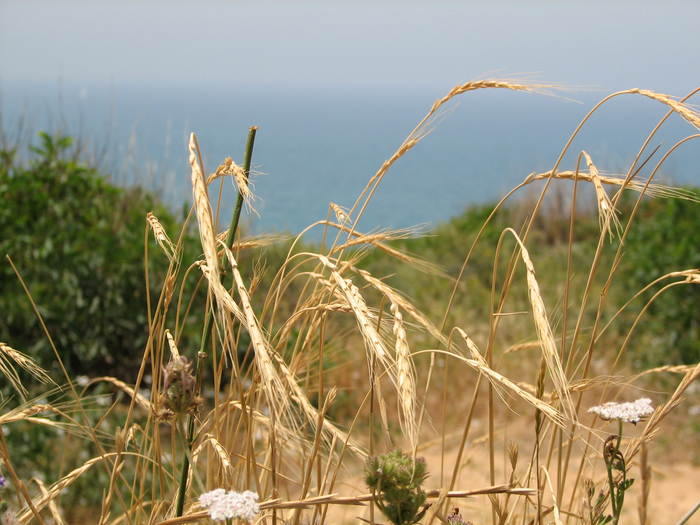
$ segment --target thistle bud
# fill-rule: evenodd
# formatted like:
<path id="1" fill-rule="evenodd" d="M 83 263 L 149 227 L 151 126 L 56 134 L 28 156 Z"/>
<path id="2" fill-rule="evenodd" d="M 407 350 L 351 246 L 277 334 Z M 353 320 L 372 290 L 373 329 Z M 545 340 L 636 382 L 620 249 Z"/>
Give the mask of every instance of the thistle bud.
<path id="1" fill-rule="evenodd" d="M 162 397 L 163 407 L 175 414 L 184 414 L 192 411 L 202 404 L 202 400 L 196 394 L 196 381 L 192 371 L 192 367 L 186 357 L 182 356 L 176 356 L 167 364 L 163 371 L 164 375 L 163 385 L 164 393 Z"/>

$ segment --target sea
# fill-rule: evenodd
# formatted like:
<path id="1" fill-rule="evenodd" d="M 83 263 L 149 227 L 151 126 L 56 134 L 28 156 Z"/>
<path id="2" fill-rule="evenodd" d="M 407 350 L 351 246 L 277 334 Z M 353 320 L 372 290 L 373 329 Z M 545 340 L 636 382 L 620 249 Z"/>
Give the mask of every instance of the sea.
<path id="1" fill-rule="evenodd" d="M 156 192 L 176 211 L 192 201 L 187 143 L 194 132 L 200 145 L 205 171 L 211 174 L 228 156 L 241 165 L 249 127 L 258 126 L 252 161 L 254 202 L 245 212 L 244 224 L 250 233 L 290 231 L 316 241 L 322 234 L 322 226 L 310 226 L 327 218 L 331 202 L 349 211 L 359 202 L 351 218 L 356 219 L 365 200 L 360 198 L 372 177 L 396 151 L 445 92 L 434 90 L 320 88 L 294 89 L 283 86 L 234 87 L 205 83 L 187 86 L 155 85 L 24 84 L 2 81 L 0 99 L 0 116 L 6 138 L 36 144 L 38 130 L 60 131 L 81 138 L 87 151 L 115 183 L 126 186 L 138 184 Z M 497 201 L 532 173 L 549 171 L 563 154 L 558 170 L 574 170 L 582 150 L 588 153 L 601 173 L 626 173 L 647 139 L 669 108 L 640 94 L 617 96 L 603 103 L 588 119 L 567 149 L 567 143 L 590 111 L 610 93 L 598 88 L 581 91 L 554 91 L 548 95 L 493 89 L 468 92 L 451 99 L 425 129 L 431 131 L 391 166 L 370 198 L 356 226 L 362 232 L 420 226 L 426 231 L 462 212 L 467 206 Z M 654 179 L 660 182 L 700 186 L 700 143 L 696 137 L 677 147 L 662 164 Z M 638 177 L 648 177 L 667 152 L 684 138 L 699 132 L 676 114 L 671 116 L 649 142 L 644 157 L 660 146 Z M 236 194 L 232 181 L 216 182 L 209 188 L 213 206 L 220 205 L 221 224 L 228 222 Z"/>

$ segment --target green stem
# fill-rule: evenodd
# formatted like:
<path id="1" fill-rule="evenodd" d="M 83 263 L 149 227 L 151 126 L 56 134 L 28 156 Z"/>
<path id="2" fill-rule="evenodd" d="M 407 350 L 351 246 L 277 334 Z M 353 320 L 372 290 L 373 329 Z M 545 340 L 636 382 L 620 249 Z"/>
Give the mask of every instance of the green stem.
<path id="1" fill-rule="evenodd" d="M 617 504 L 617 513 L 613 517 L 613 525 L 617 525 L 619 521 L 620 516 L 622 509 L 624 501 L 624 493 L 627 488 L 623 485 L 623 490 L 620 491 L 619 485 L 617 489 L 616 499 L 618 499 Z M 617 456 L 619 452 L 619 448 L 621 444 L 622 428 L 622 420 L 619 420 L 619 429 L 618 438 L 616 443 L 616 447 L 613 459 L 613 462 Z M 622 483 L 626 482 L 626 466 L 623 461 L 622 479 Z"/>
<path id="2" fill-rule="evenodd" d="M 619 419 L 619 431 L 617 436 L 616 436 L 614 449 L 611 455 L 606 460 L 606 466 L 608 474 L 609 491 L 613 518 L 612 524 L 617 525 L 621 513 L 622 505 L 624 498 L 624 491 L 620 492 L 619 487 L 614 483 L 613 474 L 613 466 L 618 454 L 621 442 L 622 426 L 622 421 Z M 623 481 L 626 476 L 626 472 L 623 472 Z"/>
<path id="3" fill-rule="evenodd" d="M 616 504 L 615 487 L 613 479 L 612 469 L 612 465 L 611 461 L 606 461 L 606 467 L 608 475 L 609 494 L 612 510 L 613 519 L 617 515 L 616 508 Z"/>
<path id="4" fill-rule="evenodd" d="M 191 413 L 188 423 L 187 440 L 185 444 L 186 450 L 183 460 L 183 464 L 178 494 L 176 517 L 183 516 L 186 487 L 189 474 L 191 448 L 195 438 L 195 417 Z M 209 344 L 214 318 L 214 305 L 208 312 L 196 367 L 196 395 L 200 394 L 206 352 L 205 351 Z M 226 240 L 227 249 L 232 249 L 239 222 L 244 200 L 242 192 L 239 190 L 236 203 Z M 249 131 L 244 158 L 244 171 L 247 182 L 249 178 L 253 147 L 258 126 L 252 126 Z M 222 266 L 224 270 L 220 278 L 223 284 L 229 265 L 228 258 L 224 256 Z"/>

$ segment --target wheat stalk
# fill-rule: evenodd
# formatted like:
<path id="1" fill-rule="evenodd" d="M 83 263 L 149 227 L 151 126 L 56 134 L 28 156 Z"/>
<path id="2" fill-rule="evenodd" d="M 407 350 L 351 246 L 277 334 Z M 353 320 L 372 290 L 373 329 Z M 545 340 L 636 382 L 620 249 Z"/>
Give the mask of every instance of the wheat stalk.
<path id="1" fill-rule="evenodd" d="M 329 206 L 334 212 L 339 223 L 343 225 L 352 224 L 349 217 L 344 209 L 332 202 L 331 202 Z"/>
<path id="2" fill-rule="evenodd" d="M 539 410 L 561 428 L 564 428 L 565 419 L 561 413 L 548 404 L 542 401 L 522 388 L 506 377 L 496 372 L 490 368 L 475 344 L 462 329 L 457 327 L 455 329 L 464 339 L 471 353 L 472 359 L 466 358 L 460 355 L 449 354 L 464 362 L 484 376 L 499 390 L 504 387 L 516 394 L 531 405 Z"/>
<path id="3" fill-rule="evenodd" d="M 89 460 L 80 467 L 72 471 L 58 481 L 54 483 L 44 492 L 31 500 L 36 511 L 40 511 L 48 504 L 58 496 L 62 490 L 71 484 L 95 464 L 108 458 L 116 457 L 117 453 L 106 453 L 102 456 L 96 457 Z M 18 514 L 19 521 L 23 523 L 29 520 L 34 515 L 31 509 L 25 509 Z"/>
<path id="4" fill-rule="evenodd" d="M 332 282 L 342 291 L 348 304 L 352 309 L 364 341 L 367 352 L 367 359 L 371 374 L 373 358 L 376 358 L 387 370 L 391 370 L 393 364 L 390 355 L 386 349 L 382 340 L 373 323 L 369 322 L 372 316 L 363 298 L 358 289 L 349 279 L 347 280 L 339 273 L 335 264 L 331 263 L 329 259 L 322 255 L 318 254 L 316 255 L 323 265 L 331 271 Z M 390 374 L 392 378 L 394 374 Z"/>
<path id="5" fill-rule="evenodd" d="M 628 181 L 624 175 L 601 175 L 597 173 L 599 182 L 606 185 L 619 186 L 624 186 L 634 191 L 642 192 L 643 191 L 650 196 L 661 198 L 679 198 L 689 200 L 700 203 L 700 199 L 696 193 L 691 190 L 683 188 L 675 188 L 652 182 L 648 184 L 646 180 L 634 180 Z M 577 180 L 593 182 L 591 174 L 581 171 L 558 171 L 553 174 L 552 171 L 541 173 L 532 173 L 524 180 L 523 184 L 529 184 L 537 180 L 545 180 L 550 178 L 566 180 Z"/>
<path id="6" fill-rule="evenodd" d="M 522 259 L 525 265 L 529 299 L 533 309 L 533 316 L 537 333 L 550 376 L 563 407 L 564 412 L 571 421 L 576 421 L 576 414 L 569 395 L 569 385 L 559 355 L 536 277 L 535 270 L 528 251 L 514 230 L 507 228 L 513 234 L 520 247 Z"/>
<path id="7" fill-rule="evenodd" d="M 562 89 L 563 85 L 552 83 L 524 83 L 503 79 L 497 80 L 491 79 L 468 82 L 454 87 L 447 95 L 435 102 L 429 112 L 416 127 L 393 155 L 387 160 L 383 164 L 377 172 L 368 182 L 365 188 L 347 215 L 352 216 L 364 198 L 364 202 L 354 220 L 356 225 L 362 216 L 378 185 L 392 165 L 432 131 L 432 126 L 441 115 L 440 108 L 454 97 L 467 92 L 482 89 L 505 89 L 517 91 L 526 91 L 543 94 L 551 95 L 551 89 Z"/>
<path id="8" fill-rule="evenodd" d="M 170 329 L 166 329 L 165 332 L 166 337 L 171 353 L 171 359 L 174 360 L 179 359 L 180 355 L 179 351 L 177 347 L 174 339 L 169 330 Z"/>
<path id="9" fill-rule="evenodd" d="M 147 221 L 153 231 L 156 242 L 163 250 L 171 262 L 176 252 L 176 247 L 169 238 L 164 228 L 157 218 L 152 212 L 147 212 Z"/>
<path id="10" fill-rule="evenodd" d="M 618 230 L 620 226 L 619 221 L 616 215 L 610 199 L 604 189 L 596 167 L 588 153 L 584 151 L 582 153 L 586 160 L 589 170 L 590 177 L 595 189 L 597 200 L 597 204 L 599 215 L 599 222 L 601 231 L 607 231 L 611 237 L 613 234 L 611 224 L 613 222 Z"/>
<path id="11" fill-rule="evenodd" d="M 202 451 L 205 445 L 211 445 L 219 459 L 222 469 L 226 476 L 226 482 L 221 485 L 227 485 L 232 479 L 234 473 L 234 469 L 230 459 L 229 454 L 224 446 L 215 437 L 208 433 L 204 434 L 202 443 L 193 451 L 192 456 L 195 461 Z"/>
<path id="12" fill-rule="evenodd" d="M 232 251 L 237 252 L 243 250 L 263 247 L 282 243 L 288 240 L 291 236 L 281 233 L 266 233 L 258 236 L 249 237 L 241 239 L 235 242 L 232 248 Z M 217 243 L 224 242 L 228 236 L 228 229 L 219 233 L 216 237 Z"/>
<path id="13" fill-rule="evenodd" d="M 372 234 L 361 234 L 355 231 L 351 234 L 357 238 L 347 240 L 341 245 L 331 250 L 330 255 L 334 254 L 355 246 L 368 244 L 375 247 L 398 260 L 402 261 L 423 272 L 429 274 L 437 275 L 449 279 L 450 277 L 439 265 L 425 261 L 406 253 L 391 246 L 384 241 L 413 238 L 418 231 L 411 229 L 406 230 L 392 231 L 388 230 Z M 343 231 L 350 232 L 351 230 L 347 228 L 342 228 Z"/>
<path id="14" fill-rule="evenodd" d="M 204 178 L 197 156 L 197 148 L 196 137 L 194 133 L 190 134 L 189 148 L 189 160 L 191 168 L 191 179 L 193 190 L 193 194 L 201 241 L 207 265 L 211 273 L 218 278 L 219 272 L 219 262 L 216 249 L 215 235 L 212 216 L 212 212 L 207 189 Z M 211 284 L 214 279 L 209 279 Z"/>
<path id="15" fill-rule="evenodd" d="M 367 271 L 354 267 L 351 268 L 386 296 L 396 303 L 413 317 L 419 323 L 427 329 L 437 340 L 446 345 L 448 344 L 448 340 L 430 320 L 421 312 L 407 300 L 397 291 L 380 280 L 374 277 Z"/>
<path id="16" fill-rule="evenodd" d="M 239 193 L 242 197 L 247 207 L 252 211 L 257 214 L 252 206 L 252 202 L 256 199 L 250 188 L 251 183 L 246 175 L 244 168 L 238 165 L 228 156 L 221 165 L 217 168 L 216 172 L 212 174 L 207 178 L 206 185 L 208 186 L 215 180 L 224 176 L 231 175 L 235 180 Z"/>
<path id="17" fill-rule="evenodd" d="M 395 337 L 397 381 L 402 417 L 400 420 L 413 450 L 417 442 L 418 434 L 418 430 L 414 415 L 416 395 L 415 380 L 415 371 L 410 355 L 408 342 L 403 325 L 403 318 L 397 303 L 392 301 L 390 309 L 394 317 L 393 332 Z"/>
<path id="18" fill-rule="evenodd" d="M 148 412 L 153 410 L 153 408 L 150 402 L 146 397 L 124 382 L 113 377 L 107 376 L 91 379 L 90 384 L 98 382 L 106 382 L 112 384 L 125 392 L 135 400 L 135 401 L 140 407 Z"/>
<path id="19" fill-rule="evenodd" d="M 252 307 L 248 293 L 238 268 L 238 264 L 230 250 L 224 245 L 225 252 L 230 264 L 234 280 L 242 305 L 240 309 L 243 313 L 242 320 L 250 336 L 255 352 L 255 360 L 265 388 L 269 403 L 275 405 L 278 413 L 284 413 L 288 405 L 281 380 L 272 362 L 271 357 L 273 350 L 264 336 L 261 327 Z M 221 295 L 229 296 L 219 283 L 217 297 Z"/>
<path id="20" fill-rule="evenodd" d="M 49 503 L 49 509 L 55 525 L 67 525 L 59 508 L 55 500 L 52 499 Z M 49 493 L 44 482 L 37 478 L 33 478 L 30 480 L 37 484 L 41 493 L 45 495 Z"/>
<path id="21" fill-rule="evenodd" d="M 6 344 L 0 341 L 0 373 L 6 377 L 15 390 L 19 393 L 23 400 L 26 400 L 27 390 L 22 384 L 18 374 L 10 362 L 10 360 L 18 365 L 42 383 L 45 384 L 51 383 L 55 384 L 44 369 L 39 366 L 27 355 L 12 348 Z"/>
<path id="22" fill-rule="evenodd" d="M 285 414 L 290 408 L 289 399 L 293 400 L 300 406 L 308 421 L 314 426 L 318 419 L 318 411 L 312 406 L 307 397 L 298 385 L 297 379 L 284 361 L 275 353 L 268 340 L 264 337 L 258 320 L 253 311 L 247 289 L 246 289 L 236 261 L 230 250 L 224 246 L 225 253 L 230 263 L 235 283 L 241 299 L 244 314 L 242 318 L 249 333 L 255 350 L 255 359 L 268 396 L 268 402 L 275 406 L 276 413 Z M 326 431 L 344 441 L 348 441 L 348 436 L 324 419 L 323 426 Z M 274 356 L 282 376 L 290 392 L 286 391 L 279 375 L 272 362 L 271 356 Z M 289 424 L 293 424 L 293 417 L 291 412 L 288 417 Z M 223 294 L 228 297 L 227 304 L 235 304 L 226 293 Z M 361 450 L 354 442 L 352 448 L 356 451 Z M 217 291 L 217 300 L 221 291 Z M 224 288 L 219 283 L 218 288 Z"/>
<path id="23" fill-rule="evenodd" d="M 119 477 L 124 466 L 123 451 L 126 440 L 127 432 L 123 429 L 117 429 L 115 437 L 116 455 L 116 459 L 113 466 L 110 478 L 109 488 L 106 495 L 103 499 L 102 510 L 99 525 L 105 525 L 110 515 L 110 508 L 113 496 L 117 489 L 116 485 Z"/>
<path id="24" fill-rule="evenodd" d="M 52 406 L 45 404 L 36 404 L 26 408 L 18 407 L 4 414 L 0 415 L 0 426 L 14 422 L 28 419 L 37 414 L 47 411 L 52 411 Z"/>
<path id="25" fill-rule="evenodd" d="M 626 92 L 632 94 L 637 93 L 660 102 L 669 107 L 697 129 L 700 130 L 700 116 L 688 106 L 686 104 L 677 101 L 667 95 L 653 92 L 653 91 L 634 88 Z"/>

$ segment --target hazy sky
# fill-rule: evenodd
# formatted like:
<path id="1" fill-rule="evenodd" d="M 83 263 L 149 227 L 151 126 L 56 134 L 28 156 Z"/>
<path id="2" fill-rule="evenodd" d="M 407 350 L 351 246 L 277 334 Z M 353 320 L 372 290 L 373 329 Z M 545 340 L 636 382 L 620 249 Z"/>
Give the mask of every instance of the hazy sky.
<path id="1" fill-rule="evenodd" d="M 604 92 L 639 87 L 681 96 L 700 85 L 700 1 L 462 1 L 303 1 L 65 0 L 0 0 L 0 80 L 4 83 L 64 82 L 121 86 L 143 83 L 162 85 L 194 83 L 228 86 L 278 86 L 282 89 L 316 86 L 324 88 L 432 90 L 439 94 L 457 83 L 491 73 L 507 76 L 519 73 L 536 73 L 543 80 L 600 87 Z"/>

